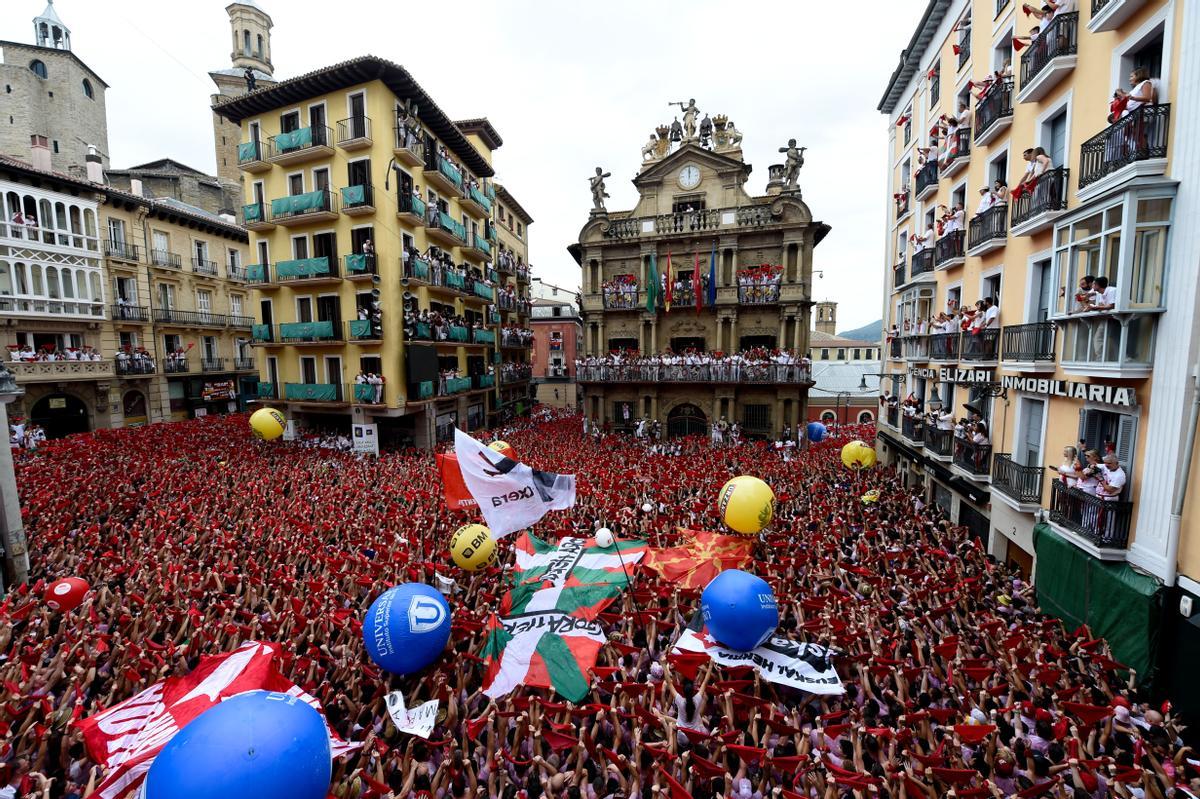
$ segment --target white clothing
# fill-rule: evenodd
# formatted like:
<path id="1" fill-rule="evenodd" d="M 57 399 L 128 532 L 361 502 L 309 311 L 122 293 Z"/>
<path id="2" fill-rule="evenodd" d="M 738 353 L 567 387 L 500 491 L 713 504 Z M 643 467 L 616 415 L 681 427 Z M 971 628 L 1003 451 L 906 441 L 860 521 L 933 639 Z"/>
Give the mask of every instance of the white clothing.
<path id="1" fill-rule="evenodd" d="M 999 309 L 997 305 L 992 305 L 985 310 L 984 317 L 984 323 L 983 327 L 986 329 L 995 329 L 999 327 L 998 317 L 999 315 Z"/>
<path id="2" fill-rule="evenodd" d="M 1115 469 L 1109 467 L 1105 464 L 1101 464 L 1101 473 L 1103 477 L 1103 482 L 1112 488 L 1118 489 L 1115 493 L 1109 494 L 1100 494 L 1105 500 L 1112 501 L 1116 501 L 1120 498 L 1120 493 L 1127 481 L 1127 477 L 1122 467 L 1118 464 Z"/>
<path id="3" fill-rule="evenodd" d="M 1149 78 L 1140 82 L 1130 93 L 1131 97 L 1127 102 L 1122 112 L 1121 117 L 1127 116 L 1135 110 L 1143 106 L 1149 104 L 1144 102 L 1132 99 L 1132 95 L 1138 95 L 1142 94 L 1153 97 L 1155 93 L 1155 88 L 1153 83 Z"/>
<path id="4" fill-rule="evenodd" d="M 1110 285 L 1101 292 L 1096 293 L 1093 304 L 1101 306 L 1111 306 L 1115 308 L 1117 299 L 1116 294 L 1116 288 Z"/>

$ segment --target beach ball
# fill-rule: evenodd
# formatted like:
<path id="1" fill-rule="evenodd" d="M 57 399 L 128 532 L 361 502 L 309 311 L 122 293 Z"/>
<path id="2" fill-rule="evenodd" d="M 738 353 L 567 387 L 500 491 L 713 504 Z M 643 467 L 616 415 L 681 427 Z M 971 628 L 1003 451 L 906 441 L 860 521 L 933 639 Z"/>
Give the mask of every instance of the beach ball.
<path id="1" fill-rule="evenodd" d="M 853 469 L 862 469 L 871 468 L 876 462 L 876 452 L 871 446 L 860 440 L 855 440 L 844 445 L 841 451 L 841 459 L 844 465 Z"/>
<path id="2" fill-rule="evenodd" d="M 648 513 L 652 512 L 654 506 L 650 503 L 644 503 L 641 508 L 643 512 Z"/>
<path id="3" fill-rule="evenodd" d="M 144 784 L 144 799 L 326 799 L 332 772 L 329 733 L 319 712 L 299 698 L 284 693 L 255 690 L 235 695 L 200 714 L 171 737 L 151 765 Z"/>
<path id="4" fill-rule="evenodd" d="M 454 563 L 461 568 L 470 572 L 481 570 L 493 564 L 497 556 L 497 546 L 488 527 L 480 524 L 470 524 L 459 528 L 453 535 L 450 542 L 450 551 Z"/>
<path id="5" fill-rule="evenodd" d="M 612 546 L 614 542 L 614 536 L 611 530 L 607 528 L 600 528 L 595 532 L 594 539 L 597 545 L 603 548 L 607 548 Z"/>
<path id="6" fill-rule="evenodd" d="M 818 443 L 826 438 L 828 432 L 826 427 L 823 423 L 816 421 L 808 422 L 806 430 L 808 440 L 813 443 Z"/>
<path id="7" fill-rule="evenodd" d="M 250 418 L 250 426 L 255 437 L 264 440 L 274 440 L 283 435 L 287 422 L 283 414 L 276 409 L 267 407 L 255 411 Z"/>
<path id="8" fill-rule="evenodd" d="M 720 515 L 725 524 L 731 529 L 739 533 L 750 535 L 756 534 L 769 524 L 773 517 L 775 496 L 770 486 L 760 479 L 752 476 L 739 476 L 728 481 L 719 492 L 718 505 Z"/>
<path id="9" fill-rule="evenodd" d="M 758 647 L 768 639 L 778 626 L 779 618 L 777 603 L 772 589 L 765 580 L 742 570 L 731 569 L 720 572 L 704 589 L 701 596 L 701 613 L 710 636 L 729 649 L 745 652 Z"/>
<path id="10" fill-rule="evenodd" d="M 393 587 L 381 594 L 371 605 L 364 620 L 362 633 L 368 654 L 373 662 L 390 673 L 403 675 L 420 671 L 435 661 L 445 649 L 451 631 L 451 614 L 450 607 L 441 593 L 429 585 L 409 582 Z"/>
<path id="11" fill-rule="evenodd" d="M 517 460 L 517 455 L 514 448 L 506 442 L 498 440 L 490 443 L 488 448 L 500 453 L 505 457 L 515 461 Z"/>
<path id="12" fill-rule="evenodd" d="M 53 610 L 61 612 L 69 612 L 82 604 L 90 588 L 88 582 L 75 576 L 56 580 L 47 587 L 43 596 L 46 605 Z"/>

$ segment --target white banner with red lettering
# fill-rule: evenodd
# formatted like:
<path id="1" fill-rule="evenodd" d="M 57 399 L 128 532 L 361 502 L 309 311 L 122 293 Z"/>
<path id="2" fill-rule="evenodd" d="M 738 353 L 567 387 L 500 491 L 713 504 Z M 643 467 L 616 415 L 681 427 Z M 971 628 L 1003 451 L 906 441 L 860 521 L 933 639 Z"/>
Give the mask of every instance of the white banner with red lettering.
<path id="1" fill-rule="evenodd" d="M 182 677 L 173 677 L 153 685 L 131 698 L 97 714 L 78 721 L 77 726 L 82 730 L 89 757 L 104 766 L 107 775 L 94 794 L 101 799 L 119 799 L 140 787 L 155 757 L 178 731 L 206 710 L 231 697 L 252 690 L 276 691 L 296 696 L 323 714 L 319 702 L 281 674 L 278 667 L 278 645 L 250 641 L 229 654 L 205 656 L 193 671 Z M 358 748 L 361 744 L 347 744 L 330 731 L 331 752 L 334 758 Z"/>

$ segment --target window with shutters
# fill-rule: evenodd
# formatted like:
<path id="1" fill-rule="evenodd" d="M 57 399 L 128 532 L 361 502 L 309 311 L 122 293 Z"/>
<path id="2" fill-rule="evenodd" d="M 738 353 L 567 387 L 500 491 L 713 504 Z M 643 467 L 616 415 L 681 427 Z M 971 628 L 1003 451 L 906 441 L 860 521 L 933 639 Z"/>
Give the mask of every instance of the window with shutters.
<path id="1" fill-rule="evenodd" d="M 743 408 L 743 419 L 742 426 L 747 433 L 765 433 L 771 431 L 771 406 L 767 404 L 745 404 Z"/>
<path id="2" fill-rule="evenodd" d="M 1082 462 L 1087 450 L 1095 450 L 1102 458 L 1109 450 L 1116 454 L 1118 461 L 1125 471 L 1127 478 L 1131 483 L 1136 443 L 1137 416 L 1094 408 L 1084 408 L 1079 411 L 1079 440 L 1080 458 Z M 1121 498 L 1128 499 L 1129 493 L 1129 482 Z"/>

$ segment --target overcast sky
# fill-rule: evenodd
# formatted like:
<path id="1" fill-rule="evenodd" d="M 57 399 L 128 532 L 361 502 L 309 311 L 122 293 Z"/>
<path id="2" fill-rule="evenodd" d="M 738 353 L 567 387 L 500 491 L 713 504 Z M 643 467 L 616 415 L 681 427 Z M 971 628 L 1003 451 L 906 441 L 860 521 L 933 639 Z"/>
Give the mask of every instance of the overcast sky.
<path id="1" fill-rule="evenodd" d="M 702 113 L 726 113 L 743 133 L 745 158 L 754 168 L 748 189 L 762 194 L 769 164 L 783 161 L 777 150 L 791 136 L 808 149 L 800 187 L 815 217 L 834 230 L 816 250 L 814 298 L 839 301 L 839 329 L 850 329 L 880 317 L 886 186 L 886 120 L 875 107 L 924 6 L 924 0 L 868 0 L 864 3 L 781 0 L 777 2 L 510 0 L 439 2 L 336 0 L 259 0 L 273 20 L 272 52 L 276 78 L 286 78 L 359 55 L 372 54 L 402 63 L 452 118 L 488 117 L 506 142 L 494 157 L 498 176 L 536 220 L 531 232 L 531 264 L 543 280 L 577 288 L 581 273 L 565 249 L 576 238 L 591 208 L 586 178 L 598 164 L 611 172 L 609 209 L 632 208 L 641 147 L 656 124 L 672 118 L 667 103 L 694 97 Z M 111 163 L 119 168 L 167 156 L 206 171 L 215 171 L 207 71 L 230 66 L 230 30 L 223 0 L 58 0 L 54 6 L 72 33 L 73 50 L 111 86 L 107 95 Z M 44 9 L 45 0 L 4 0 L 0 5 L 0 38 L 32 42 L 32 18 Z"/>

